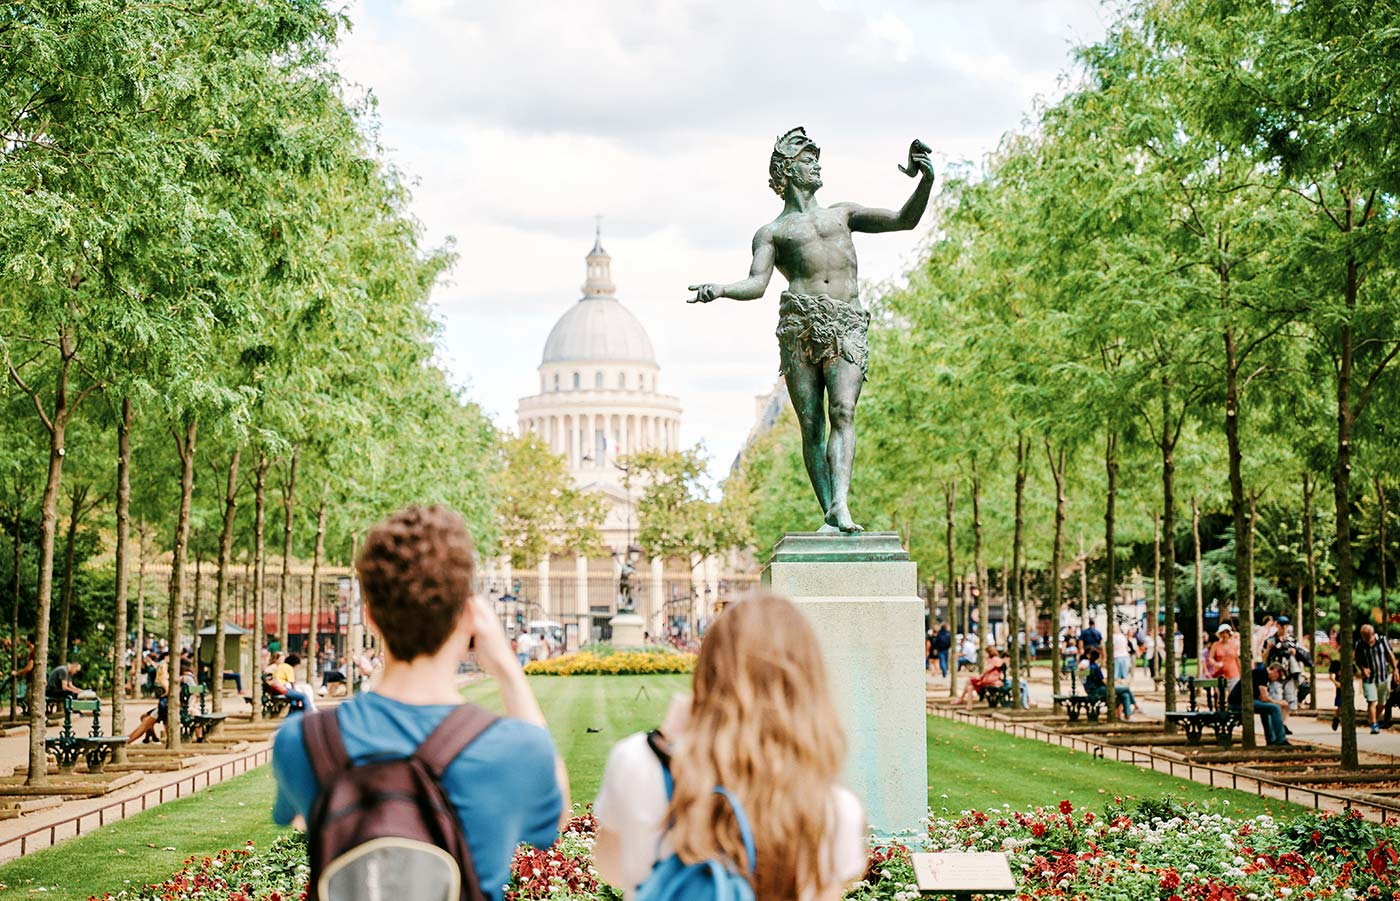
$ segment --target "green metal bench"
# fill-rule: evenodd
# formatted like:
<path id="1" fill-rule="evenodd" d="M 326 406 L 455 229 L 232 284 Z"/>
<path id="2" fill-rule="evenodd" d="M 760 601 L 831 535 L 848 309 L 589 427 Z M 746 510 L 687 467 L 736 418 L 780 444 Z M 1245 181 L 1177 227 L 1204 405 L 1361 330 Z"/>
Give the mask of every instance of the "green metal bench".
<path id="1" fill-rule="evenodd" d="M 1219 677 L 1213 679 L 1183 678 L 1178 683 L 1189 692 L 1188 711 L 1170 711 L 1165 714 L 1166 721 L 1179 724 L 1185 730 L 1188 745 L 1200 745 L 1203 732 L 1208 728 L 1214 732 L 1217 744 L 1226 748 L 1232 744 L 1234 727 L 1240 723 L 1238 708 L 1229 708 L 1225 678 Z M 1205 707 L 1200 706 L 1197 693 L 1204 694 Z"/>
<path id="2" fill-rule="evenodd" d="M 1076 723 L 1082 713 L 1089 723 L 1097 723 L 1106 708 L 1105 699 L 1081 694 L 1062 694 L 1054 696 L 1053 700 L 1065 707 L 1069 722 Z"/>
<path id="3" fill-rule="evenodd" d="M 290 708 L 290 701 L 283 695 L 273 693 L 268 689 L 268 684 L 271 680 L 270 675 L 264 674 L 262 678 L 261 704 L 263 717 L 270 719 L 275 719 L 287 712 Z"/>
<path id="4" fill-rule="evenodd" d="M 188 684 L 181 683 L 180 725 L 182 739 L 187 742 L 203 743 L 228 716 L 224 713 L 208 713 L 207 708 L 207 700 L 208 690 L 206 685 L 201 683 L 192 690 Z M 190 712 L 190 701 L 194 693 L 199 696 L 199 714 Z"/>
<path id="5" fill-rule="evenodd" d="M 126 737 L 103 736 L 100 725 L 101 700 L 78 700 L 66 698 L 60 701 L 63 711 L 63 725 L 58 737 L 45 739 L 45 748 L 54 754 L 60 774 L 72 774 L 80 757 L 84 760 L 90 773 L 101 773 L 118 748 L 126 744 Z M 74 712 L 90 712 L 93 719 L 90 736 L 78 736 L 72 728 L 72 717 Z"/>

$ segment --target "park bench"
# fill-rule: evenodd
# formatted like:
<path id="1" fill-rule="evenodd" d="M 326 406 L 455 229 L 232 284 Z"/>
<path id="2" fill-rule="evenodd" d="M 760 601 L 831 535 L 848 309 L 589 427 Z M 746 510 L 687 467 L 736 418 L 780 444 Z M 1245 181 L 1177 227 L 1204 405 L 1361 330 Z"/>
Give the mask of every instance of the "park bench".
<path id="1" fill-rule="evenodd" d="M 980 694 L 983 700 L 987 701 L 989 708 L 1005 707 L 1009 708 L 1013 707 L 1012 683 L 1009 675 L 1008 664 L 1004 663 L 1000 667 L 1002 674 L 1002 682 L 1001 686 L 980 688 Z"/>
<path id="2" fill-rule="evenodd" d="M 265 673 L 262 677 L 262 686 L 261 699 L 262 713 L 265 718 L 276 719 L 290 709 L 290 703 L 282 694 L 276 693 L 271 689 L 269 684 L 272 678 Z"/>
<path id="3" fill-rule="evenodd" d="M 1097 723 L 1106 709 L 1105 699 L 1079 694 L 1063 694 L 1054 696 L 1054 700 L 1064 706 L 1070 723 L 1078 722 L 1080 716 L 1084 715 L 1089 723 Z"/>
<path id="4" fill-rule="evenodd" d="M 227 713 L 210 713 L 207 709 L 207 686 L 201 683 L 193 690 L 188 684 L 181 682 L 180 724 L 182 740 L 189 742 L 202 743 L 227 717 Z M 199 694 L 199 714 L 192 713 L 189 708 L 192 694 Z"/>
<path id="5" fill-rule="evenodd" d="M 1097 723 L 1106 709 L 1106 703 L 1104 698 L 1093 697 L 1079 693 L 1077 681 L 1077 671 L 1071 670 L 1071 687 L 1069 693 L 1056 695 L 1052 698 L 1055 702 L 1064 706 L 1069 720 L 1072 724 L 1078 722 L 1080 716 L 1084 715 L 1089 723 Z"/>
<path id="6" fill-rule="evenodd" d="M 115 737 L 101 734 L 100 719 L 101 708 L 99 700 L 76 700 L 69 698 L 62 700 L 63 714 L 63 725 L 58 737 L 45 739 L 45 748 L 54 754 L 60 773 L 72 773 L 80 756 L 86 761 L 89 773 L 101 773 L 117 749 L 127 744 L 127 738 L 119 736 Z M 87 736 L 78 736 L 72 729 L 72 717 L 75 712 L 91 712 L 93 718 L 91 734 Z"/>
<path id="7" fill-rule="evenodd" d="M 983 699 L 987 701 L 989 708 L 1012 707 L 1012 686 L 1005 681 L 1002 686 L 983 688 L 982 693 Z"/>
<path id="8" fill-rule="evenodd" d="M 1222 677 L 1207 679 L 1184 677 L 1177 681 L 1188 694 L 1188 709 L 1184 711 L 1169 711 L 1165 715 L 1167 721 L 1179 724 L 1185 730 L 1188 745 L 1199 745 L 1205 729 L 1210 728 L 1214 733 L 1218 744 L 1227 747 L 1232 743 L 1233 728 L 1239 723 L 1238 711 L 1230 708 L 1227 703 L 1226 680 Z M 1202 696 L 1205 703 L 1201 706 Z"/>

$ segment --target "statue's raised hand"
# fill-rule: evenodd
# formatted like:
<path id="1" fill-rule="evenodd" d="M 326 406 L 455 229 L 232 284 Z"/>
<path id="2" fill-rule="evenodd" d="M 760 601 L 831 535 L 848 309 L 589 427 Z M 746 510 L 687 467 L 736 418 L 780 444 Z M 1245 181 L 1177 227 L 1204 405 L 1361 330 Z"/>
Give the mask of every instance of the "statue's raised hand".
<path id="1" fill-rule="evenodd" d="M 688 290 L 695 291 L 696 293 L 695 297 L 688 299 L 687 303 L 708 303 L 720 296 L 720 285 L 709 283 L 697 284 L 688 286 Z"/>
<path id="2" fill-rule="evenodd" d="M 899 170 L 910 177 L 912 177 L 921 172 L 928 178 L 933 178 L 935 174 L 932 162 L 929 156 L 931 148 L 920 139 L 916 139 L 911 142 L 909 150 L 907 166 L 902 164 L 898 166 Z"/>

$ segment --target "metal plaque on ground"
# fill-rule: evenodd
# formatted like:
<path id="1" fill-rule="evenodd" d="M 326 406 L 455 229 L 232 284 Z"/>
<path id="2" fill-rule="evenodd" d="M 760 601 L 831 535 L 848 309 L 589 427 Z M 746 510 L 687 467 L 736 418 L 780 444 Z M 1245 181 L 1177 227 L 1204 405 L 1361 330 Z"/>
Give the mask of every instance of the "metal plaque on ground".
<path id="1" fill-rule="evenodd" d="M 1000 852 L 935 852 L 911 854 L 918 888 L 922 894 L 946 895 L 969 897 L 973 894 L 1009 894 L 1017 891 L 1006 855 Z"/>

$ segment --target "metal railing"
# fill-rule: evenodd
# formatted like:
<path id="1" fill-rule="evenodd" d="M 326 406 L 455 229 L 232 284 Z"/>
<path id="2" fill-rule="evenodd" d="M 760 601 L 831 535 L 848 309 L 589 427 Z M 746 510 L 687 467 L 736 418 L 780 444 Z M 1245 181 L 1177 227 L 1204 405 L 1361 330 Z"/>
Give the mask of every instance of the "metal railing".
<path id="1" fill-rule="evenodd" d="M 109 803 L 101 807 L 32 829 L 27 832 L 0 841 L 0 861 L 12 860 L 76 837 L 166 802 L 190 795 L 265 764 L 270 756 L 270 747 L 263 748 L 149 789 L 137 796 Z"/>
<path id="2" fill-rule="evenodd" d="M 952 710 L 939 706 L 928 706 L 929 712 L 940 717 L 1039 741 L 1089 753 L 1095 757 L 1108 759 L 1112 751 L 1112 759 L 1209 786 L 1249 792 L 1263 798 L 1310 806 L 1317 810 L 1356 810 L 1364 816 L 1370 814 L 1383 823 L 1400 812 L 1400 802 L 1376 797 L 1362 798 L 1239 772 L 1235 769 L 1192 762 L 1133 747 L 1126 747 L 1084 736 L 1071 735 L 1033 725 L 996 720 L 971 710 Z"/>

